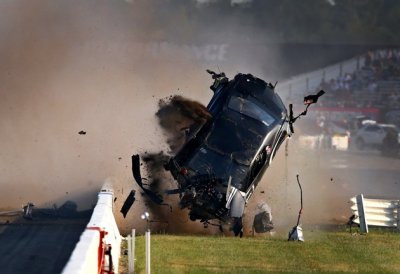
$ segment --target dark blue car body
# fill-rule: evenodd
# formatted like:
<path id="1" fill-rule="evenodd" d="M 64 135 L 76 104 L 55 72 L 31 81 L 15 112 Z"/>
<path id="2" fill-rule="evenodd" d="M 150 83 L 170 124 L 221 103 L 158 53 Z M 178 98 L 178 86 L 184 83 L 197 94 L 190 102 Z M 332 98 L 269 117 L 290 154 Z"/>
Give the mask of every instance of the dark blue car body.
<path id="1" fill-rule="evenodd" d="M 209 220 L 217 219 L 223 222 L 239 223 L 240 228 L 245 205 L 251 196 L 278 149 L 287 136 L 291 135 L 287 111 L 279 96 L 274 90 L 274 86 L 250 74 L 238 74 L 230 81 L 225 77 L 216 78 L 214 84 L 211 88 L 214 94 L 207 107 L 213 117 L 200 127 L 189 132 L 187 141 L 180 151 L 169 161 L 168 168 L 178 183 L 181 207 L 189 209 L 190 220 L 199 220 L 207 224 Z"/>

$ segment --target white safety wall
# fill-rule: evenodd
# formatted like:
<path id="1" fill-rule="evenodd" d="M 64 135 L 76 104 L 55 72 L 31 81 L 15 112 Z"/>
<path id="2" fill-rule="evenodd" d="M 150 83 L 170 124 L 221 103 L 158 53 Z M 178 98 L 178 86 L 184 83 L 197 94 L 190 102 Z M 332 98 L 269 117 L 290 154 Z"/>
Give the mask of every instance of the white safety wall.
<path id="1" fill-rule="evenodd" d="M 82 234 L 79 241 L 62 273 L 65 274 L 83 274 L 100 273 L 102 266 L 101 265 L 103 257 L 101 256 L 103 246 L 108 245 L 112 247 L 111 251 L 114 268 L 114 273 L 118 273 L 118 265 L 120 254 L 121 237 L 113 214 L 113 204 L 114 192 L 111 184 L 105 183 L 98 195 L 98 201 L 95 207 L 91 218 L 85 230 Z"/>

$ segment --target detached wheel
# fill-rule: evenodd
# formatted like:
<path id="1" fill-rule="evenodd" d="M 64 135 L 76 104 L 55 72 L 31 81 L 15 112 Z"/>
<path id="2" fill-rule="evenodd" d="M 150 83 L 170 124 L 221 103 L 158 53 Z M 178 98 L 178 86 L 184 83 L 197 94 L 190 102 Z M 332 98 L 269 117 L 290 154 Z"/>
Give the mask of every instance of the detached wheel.
<path id="1" fill-rule="evenodd" d="M 363 139 L 362 138 L 358 138 L 357 140 L 356 138 L 355 144 L 357 149 L 362 150 L 365 148 L 365 143 Z"/>

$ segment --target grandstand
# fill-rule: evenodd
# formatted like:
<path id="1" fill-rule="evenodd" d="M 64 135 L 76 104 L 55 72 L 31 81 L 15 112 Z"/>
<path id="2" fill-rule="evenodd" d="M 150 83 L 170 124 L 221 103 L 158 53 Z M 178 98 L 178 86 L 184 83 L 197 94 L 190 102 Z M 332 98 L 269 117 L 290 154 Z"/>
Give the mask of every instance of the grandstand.
<path id="1" fill-rule="evenodd" d="M 357 116 L 363 116 L 384 123 L 391 123 L 400 126 L 400 49 L 395 49 L 391 48 L 367 52 L 365 55 L 355 57 L 349 60 L 315 71 L 301 75 L 295 77 L 278 86 L 278 92 L 285 98 L 287 102 L 301 102 L 304 95 L 312 91 L 325 90 L 327 93 L 318 103 L 311 116 L 315 117 L 315 122 L 322 117 L 326 120 L 326 124 L 340 124 L 349 131 L 354 130 L 357 125 L 353 122 Z"/>

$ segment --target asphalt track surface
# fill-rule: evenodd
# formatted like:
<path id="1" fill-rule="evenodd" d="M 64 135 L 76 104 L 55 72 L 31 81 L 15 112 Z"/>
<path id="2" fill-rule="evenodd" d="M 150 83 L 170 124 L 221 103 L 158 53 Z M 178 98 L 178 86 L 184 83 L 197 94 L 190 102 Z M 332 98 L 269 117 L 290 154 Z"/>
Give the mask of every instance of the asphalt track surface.
<path id="1" fill-rule="evenodd" d="M 36 218 L 32 220 L 26 220 L 22 218 L 18 218 L 8 223 L 3 216 L 1 219 L 0 232 L 0 273 L 5 274 L 29 274 L 33 273 L 42 274 L 54 274 L 61 273 L 89 220 L 90 214 L 86 216 L 81 216 L 77 218 L 64 218 L 60 219 L 44 217 Z"/>

